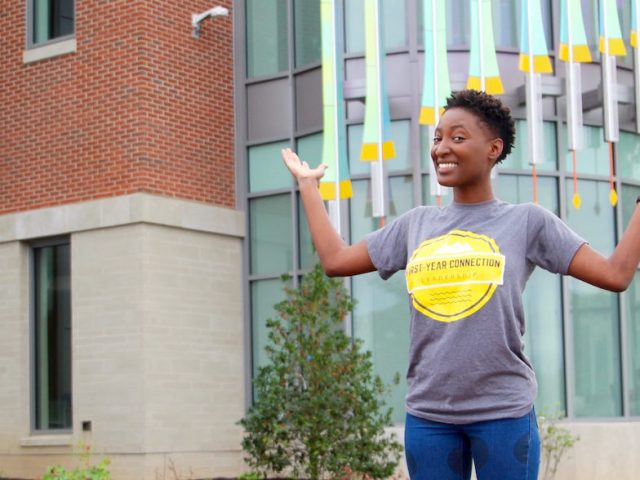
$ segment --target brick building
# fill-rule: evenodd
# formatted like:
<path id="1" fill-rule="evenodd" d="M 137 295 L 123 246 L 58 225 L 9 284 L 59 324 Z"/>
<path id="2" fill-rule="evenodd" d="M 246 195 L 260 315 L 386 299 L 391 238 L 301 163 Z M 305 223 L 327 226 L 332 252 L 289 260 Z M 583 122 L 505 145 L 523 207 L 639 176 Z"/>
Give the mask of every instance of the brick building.
<path id="1" fill-rule="evenodd" d="M 0 46 L 0 315 L 0 477 L 39 478 L 47 465 L 69 462 L 81 441 L 111 459 L 114 479 L 165 478 L 171 465 L 200 477 L 233 475 L 240 470 L 239 429 L 234 423 L 244 414 L 245 398 L 241 272 L 244 217 L 236 208 L 235 188 L 232 15 L 203 21 L 200 38 L 192 37 L 191 15 L 211 9 L 210 2 L 100 1 L 4 2 L 0 20 L 3 41 Z M 231 9 L 231 0 L 216 3 Z"/>

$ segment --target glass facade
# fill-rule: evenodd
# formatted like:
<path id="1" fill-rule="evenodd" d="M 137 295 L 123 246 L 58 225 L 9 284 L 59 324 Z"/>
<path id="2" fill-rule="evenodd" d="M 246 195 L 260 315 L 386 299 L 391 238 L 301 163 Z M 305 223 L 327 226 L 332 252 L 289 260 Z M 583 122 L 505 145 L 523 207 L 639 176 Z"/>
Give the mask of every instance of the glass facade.
<path id="1" fill-rule="evenodd" d="M 519 25 L 521 12 L 520 3 L 512 0 L 493 0 L 491 4 L 495 44 L 498 49 L 517 49 L 519 45 L 520 35 Z M 468 0 L 449 0 L 447 4 L 446 19 L 447 43 L 450 48 L 468 47 L 470 43 L 470 16 Z M 551 16 L 551 0 L 545 0 L 541 1 L 546 40 L 548 48 L 553 48 L 553 42 Z M 416 1 L 418 16 L 418 44 L 423 44 L 423 1 Z"/>
<path id="2" fill-rule="evenodd" d="M 34 345 L 34 430 L 67 430 L 72 428 L 71 362 L 70 259 L 70 249 L 67 243 L 33 248 Z"/>
<path id="3" fill-rule="evenodd" d="M 319 164 L 322 153 L 321 83 L 319 61 L 317 1 L 285 0 L 277 2 L 284 14 L 270 31 L 274 38 L 259 40 L 249 11 L 264 8 L 262 2 L 247 0 L 247 53 L 250 66 L 252 44 L 264 49 L 280 38 L 278 58 L 294 58 L 294 66 L 286 62 L 259 74 L 281 74 L 274 80 L 255 79 L 257 70 L 249 68 L 245 86 L 254 93 L 256 85 L 270 84 L 269 98 L 288 98 L 292 105 L 303 105 L 291 118 L 285 115 L 247 118 L 243 183 L 249 220 L 247 247 L 249 270 L 247 282 L 250 297 L 254 369 L 264 361 L 265 320 L 273 314 L 272 306 L 283 297 L 281 275 L 287 273 L 293 285 L 317 261 L 296 186 L 280 162 L 279 149 L 290 145 L 312 166 Z M 530 279 L 523 298 L 527 320 L 525 350 L 535 368 L 539 386 L 537 410 L 561 410 L 574 418 L 640 417 L 640 273 L 625 294 L 611 293 L 537 269 Z M 621 120 L 622 132 L 612 151 L 616 159 L 616 185 L 621 201 L 616 209 L 609 204 L 609 145 L 604 142 L 601 116 L 585 112 L 584 148 L 577 152 L 577 182 L 583 205 L 578 211 L 570 204 L 573 191 L 572 155 L 567 150 L 564 97 L 546 97 L 543 157 L 536 160 L 538 201 L 545 208 L 559 216 L 603 254 L 610 254 L 627 224 L 640 191 L 640 139 L 629 122 Z M 421 93 L 421 73 L 412 67 L 422 54 L 422 1 L 383 1 L 385 47 L 395 67 L 386 69 L 391 116 L 391 134 L 398 155 L 387 163 L 392 209 L 387 221 L 420 204 L 434 205 L 437 199 L 429 193 L 430 129 L 418 124 L 418 105 Z M 409 339 L 408 303 L 404 278 L 401 271 L 385 282 L 375 273 L 354 277 L 347 282 L 357 303 L 349 323 L 352 335 L 362 338 L 371 351 L 376 371 L 387 381 L 406 370 Z M 363 98 L 346 90 L 345 137 L 354 198 L 342 204 L 344 236 L 353 244 L 380 225 L 371 215 L 369 164 L 359 160 L 363 128 Z M 499 166 L 493 189 L 498 197 L 515 204 L 533 200 L 533 179 L 527 151 L 527 125 L 523 105 L 518 105 L 514 89 L 504 97 L 516 116 L 517 140 L 512 154 Z M 494 31 L 502 77 L 525 79 L 517 67 L 520 14 L 519 2 L 492 0 Z M 451 78 L 459 87 L 467 73 L 470 17 L 467 0 L 452 0 L 448 5 L 447 28 Z M 345 0 L 341 5 L 345 26 L 345 79 L 363 82 L 364 21 L 363 0 Z M 554 49 L 553 31 L 558 31 L 559 2 L 542 1 L 543 19 L 549 48 Z M 597 0 L 582 0 L 589 44 L 595 49 L 597 38 Z M 391 392 L 394 422 L 403 422 L 406 385 L 404 381 Z M 630 1 L 617 2 L 625 33 Z M 250 94 L 248 112 L 260 110 L 252 106 L 268 97 Z M 583 68 L 583 79 L 600 73 L 598 64 Z M 451 203 L 451 194 L 442 197 L 441 204 Z M 619 82 L 629 82 L 630 77 L 620 76 Z M 287 45 L 286 38 L 294 39 L 294 45 Z M 626 60 L 617 63 L 626 69 Z"/>

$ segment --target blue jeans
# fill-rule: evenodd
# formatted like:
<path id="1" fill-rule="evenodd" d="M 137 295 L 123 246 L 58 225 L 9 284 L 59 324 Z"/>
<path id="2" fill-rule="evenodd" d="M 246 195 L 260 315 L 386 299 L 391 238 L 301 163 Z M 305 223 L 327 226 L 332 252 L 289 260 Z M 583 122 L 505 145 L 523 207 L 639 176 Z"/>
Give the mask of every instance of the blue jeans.
<path id="1" fill-rule="evenodd" d="M 478 480 L 537 480 L 540 458 L 540 439 L 534 409 L 523 417 L 485 421 L 461 425 L 450 424 L 431 421 L 407 414 L 405 429 L 405 448 L 408 470 L 412 480 L 466 480 L 470 478 L 473 459 Z"/>

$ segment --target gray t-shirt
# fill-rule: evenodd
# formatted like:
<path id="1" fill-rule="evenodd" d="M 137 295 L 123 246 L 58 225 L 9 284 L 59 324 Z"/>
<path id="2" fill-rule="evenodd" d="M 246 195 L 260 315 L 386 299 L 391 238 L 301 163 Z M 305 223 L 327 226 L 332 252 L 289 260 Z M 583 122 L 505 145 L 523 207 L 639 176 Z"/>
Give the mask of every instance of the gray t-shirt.
<path id="1" fill-rule="evenodd" d="M 574 255 L 584 241 L 553 214 L 534 204 L 511 205 L 498 199 L 478 204 L 453 204 L 444 208 L 418 207 L 404 214 L 385 227 L 366 236 L 370 258 L 384 280 L 399 270 L 405 270 L 411 312 L 409 365 L 407 374 L 408 386 L 406 409 L 413 415 L 435 421 L 459 424 L 495 419 L 519 417 L 529 412 L 538 390 L 532 366 L 524 354 L 523 336 L 525 328 L 522 294 L 526 283 L 536 265 L 554 273 L 565 274 Z"/>

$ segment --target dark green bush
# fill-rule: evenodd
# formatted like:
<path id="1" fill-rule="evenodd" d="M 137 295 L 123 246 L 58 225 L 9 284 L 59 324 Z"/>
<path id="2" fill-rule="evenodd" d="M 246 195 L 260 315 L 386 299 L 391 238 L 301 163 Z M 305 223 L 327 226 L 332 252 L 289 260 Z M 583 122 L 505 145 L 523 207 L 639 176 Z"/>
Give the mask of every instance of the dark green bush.
<path id="1" fill-rule="evenodd" d="M 387 478 L 395 471 L 401 450 L 399 443 L 384 434 L 384 428 L 390 424 L 391 409 L 386 407 L 382 399 L 388 389 L 374 373 L 370 352 L 362 352 L 361 340 L 354 340 L 344 333 L 343 321 L 354 305 L 340 280 L 327 278 L 319 265 L 303 279 L 299 289 L 285 288 L 286 299 L 275 306 L 280 319 L 268 321 L 269 341 L 267 348 L 268 364 L 260 368 L 254 382 L 256 401 L 240 424 L 246 429 L 243 443 L 247 463 L 260 475 L 278 474 L 315 479 L 354 477 Z"/>

